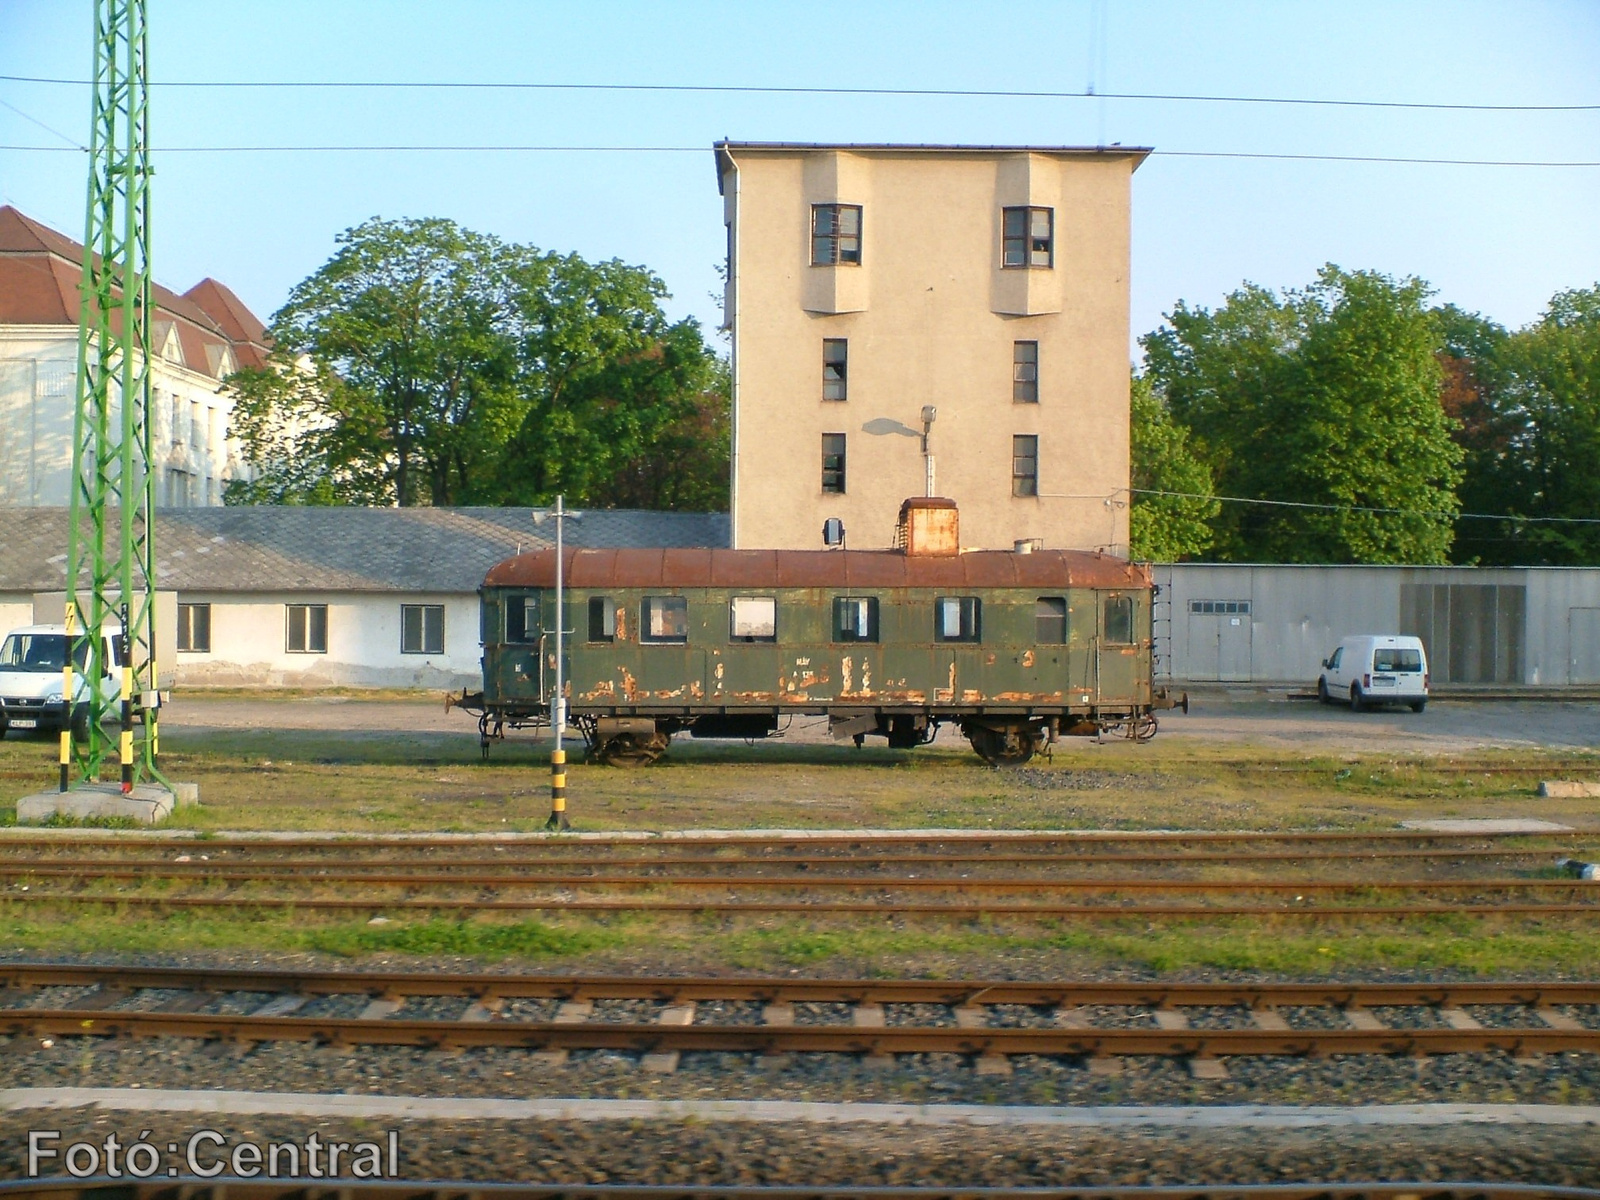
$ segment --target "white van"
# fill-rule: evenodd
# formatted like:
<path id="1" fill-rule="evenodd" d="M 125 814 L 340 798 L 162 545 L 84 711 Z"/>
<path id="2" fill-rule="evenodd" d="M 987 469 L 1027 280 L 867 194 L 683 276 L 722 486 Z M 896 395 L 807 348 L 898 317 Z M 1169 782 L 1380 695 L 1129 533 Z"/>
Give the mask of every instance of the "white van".
<path id="1" fill-rule="evenodd" d="M 67 635 L 64 625 L 31 625 L 11 631 L 0 644 L 0 738 L 8 732 L 58 731 L 72 719 L 85 721 L 88 682 L 82 674 L 87 656 L 87 644 L 81 641 L 75 659 L 73 710 L 70 715 L 63 693 L 62 671 L 67 655 Z M 107 672 L 99 682 L 100 694 L 108 700 L 120 695 L 120 627 L 106 626 L 103 660 Z"/>
<path id="2" fill-rule="evenodd" d="M 1318 697 L 1324 704 L 1348 699 L 1353 710 L 1389 703 L 1408 705 L 1414 712 L 1421 713 L 1427 704 L 1430 678 L 1424 646 L 1418 637 L 1400 635 L 1356 635 L 1343 638 L 1337 649 L 1321 663 L 1324 671 L 1317 684 Z"/>

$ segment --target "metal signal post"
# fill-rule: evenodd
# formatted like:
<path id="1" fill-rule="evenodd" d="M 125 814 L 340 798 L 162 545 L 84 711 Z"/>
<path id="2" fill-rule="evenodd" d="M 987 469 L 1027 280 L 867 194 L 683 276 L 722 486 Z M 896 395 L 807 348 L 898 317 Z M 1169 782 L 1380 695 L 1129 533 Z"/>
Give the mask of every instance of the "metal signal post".
<path id="1" fill-rule="evenodd" d="M 96 781 L 114 745 L 124 793 L 141 781 L 162 781 L 156 765 L 158 689 L 155 630 L 154 507 L 150 418 L 151 303 L 146 0 L 95 0 L 92 120 L 79 338 L 65 618 L 69 647 L 63 678 L 63 701 L 70 716 L 62 733 L 60 787 L 65 792 L 71 765 L 83 781 Z M 137 735 L 133 723 L 136 708 L 144 719 Z M 115 662 L 107 661 L 107 646 L 116 646 Z"/>
<path id="2" fill-rule="evenodd" d="M 556 559 L 554 621 L 555 640 L 554 691 L 550 701 L 551 722 L 554 742 L 551 758 L 551 796 L 552 810 L 545 829 L 564 831 L 570 828 L 566 810 L 566 759 L 564 745 L 567 706 L 564 673 L 565 628 L 564 595 L 564 522 L 581 518 L 582 513 L 564 510 L 564 496 L 558 495 L 553 509 L 534 510 L 534 524 L 541 524 L 548 519 L 554 520 Z"/>

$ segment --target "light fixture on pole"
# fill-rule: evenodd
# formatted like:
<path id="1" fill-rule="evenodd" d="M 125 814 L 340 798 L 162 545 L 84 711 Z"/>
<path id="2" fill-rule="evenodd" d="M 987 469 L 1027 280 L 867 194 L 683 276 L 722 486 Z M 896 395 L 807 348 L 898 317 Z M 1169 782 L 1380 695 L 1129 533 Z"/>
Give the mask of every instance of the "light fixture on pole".
<path id="1" fill-rule="evenodd" d="M 566 831 L 570 827 L 566 812 L 565 785 L 566 781 L 564 739 L 567 709 L 564 674 L 565 623 L 564 602 L 564 525 L 566 520 L 579 520 L 583 514 L 565 509 L 563 496 L 557 495 L 553 509 L 535 509 L 532 513 L 534 525 L 542 525 L 548 520 L 554 520 L 556 556 L 554 622 L 555 645 L 554 660 L 554 691 L 550 701 L 550 717 L 554 740 L 551 758 L 551 813 L 545 829 Z"/>
<path id="2" fill-rule="evenodd" d="M 925 462 L 925 497 L 935 496 L 935 463 L 929 447 L 929 435 L 937 414 L 936 406 L 924 405 L 921 409 L 922 432 L 921 439 L 921 447 Z"/>

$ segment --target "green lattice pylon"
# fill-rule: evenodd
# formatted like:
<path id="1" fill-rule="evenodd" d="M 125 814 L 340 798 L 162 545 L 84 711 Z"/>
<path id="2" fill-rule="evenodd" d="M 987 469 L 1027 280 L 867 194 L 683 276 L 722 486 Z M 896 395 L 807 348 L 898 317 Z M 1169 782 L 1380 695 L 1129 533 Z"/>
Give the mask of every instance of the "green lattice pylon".
<path id="1" fill-rule="evenodd" d="M 150 394 L 151 310 L 146 0 L 95 0 L 93 90 L 66 587 L 66 611 L 70 648 L 64 670 L 63 695 L 72 716 L 61 734 L 60 787 L 65 790 L 74 771 L 81 781 L 97 781 L 108 756 L 119 764 L 123 789 L 160 778 L 156 764 L 158 747 L 154 551 L 154 479 L 151 471 Z M 113 626 L 123 630 L 116 662 L 107 662 L 104 649 Z"/>

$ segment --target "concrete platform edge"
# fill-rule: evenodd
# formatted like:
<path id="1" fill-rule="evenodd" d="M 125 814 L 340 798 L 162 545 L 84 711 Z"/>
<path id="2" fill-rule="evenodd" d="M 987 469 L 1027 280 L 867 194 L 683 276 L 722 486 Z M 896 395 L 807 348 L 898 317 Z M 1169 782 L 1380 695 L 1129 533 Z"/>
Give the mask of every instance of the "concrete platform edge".
<path id="1" fill-rule="evenodd" d="M 1211 1127 L 1299 1128 L 1371 1126 L 1441 1126 L 1467 1124 L 1566 1126 L 1600 1126 L 1600 1105 L 1486 1104 L 1426 1104 L 1354 1106 L 1149 1106 L 1065 1107 L 742 1101 L 431 1098 L 379 1095 L 340 1095 L 208 1090 L 49 1087 L 0 1089 L 0 1112 L 89 1107 L 121 1111 L 253 1115 L 262 1114 L 373 1119 L 438 1120 L 684 1120 L 761 1123 L 859 1123 L 932 1126 Z"/>

